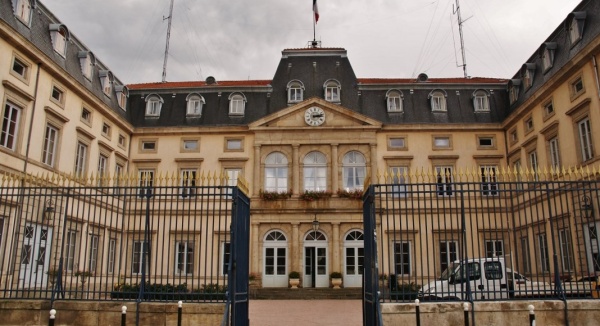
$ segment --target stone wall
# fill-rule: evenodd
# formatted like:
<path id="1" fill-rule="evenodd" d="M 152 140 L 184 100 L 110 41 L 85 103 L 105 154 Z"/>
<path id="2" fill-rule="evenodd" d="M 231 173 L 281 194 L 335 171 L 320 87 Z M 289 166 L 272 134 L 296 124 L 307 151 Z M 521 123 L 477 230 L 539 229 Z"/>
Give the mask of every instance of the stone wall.
<path id="1" fill-rule="evenodd" d="M 533 304 L 536 318 L 536 324 L 547 326 L 565 326 L 564 303 L 561 301 L 498 301 L 496 302 L 475 302 L 475 322 L 477 326 L 492 325 L 529 325 L 529 315 L 528 306 Z M 463 303 L 455 302 L 446 303 L 420 303 L 420 317 L 422 325 L 451 326 L 464 325 L 464 316 Z M 598 325 L 600 318 L 600 300 L 573 300 L 567 302 L 569 325 L 592 326 Z M 414 304 L 400 304 L 384 303 L 382 307 L 384 325 L 411 325 L 415 323 L 416 317 Z"/>
<path id="2" fill-rule="evenodd" d="M 136 302 L 117 302 L 113 301 L 103 302 L 79 301 L 56 301 L 54 307 L 57 311 L 55 326 L 66 325 L 89 326 L 121 326 L 121 309 L 123 305 L 127 306 L 127 325 L 135 325 L 136 313 Z M 48 325 L 50 306 L 50 301 L 32 300 L 0 300 L 0 325 L 17 325 L 44 326 Z M 225 307 L 223 303 L 184 303 L 183 308 L 182 324 L 186 326 L 197 325 L 220 325 Z M 140 325 L 173 326 L 177 325 L 177 302 L 172 303 L 140 303 Z"/>

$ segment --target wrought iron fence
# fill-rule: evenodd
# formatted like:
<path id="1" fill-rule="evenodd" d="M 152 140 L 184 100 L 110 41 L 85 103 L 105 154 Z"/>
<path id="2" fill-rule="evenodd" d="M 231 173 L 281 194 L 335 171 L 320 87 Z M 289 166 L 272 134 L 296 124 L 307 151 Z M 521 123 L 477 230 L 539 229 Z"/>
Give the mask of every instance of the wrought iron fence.
<path id="1" fill-rule="evenodd" d="M 150 301 L 179 300 L 200 302 L 225 301 L 231 250 L 231 226 L 234 216 L 237 188 L 225 177 L 217 174 L 184 178 L 152 175 L 125 177 L 78 180 L 61 176 L 4 176 L 0 190 L 0 249 L 4 254 L 0 256 L 0 297 L 26 299 L 126 300 Z"/>
<path id="2" fill-rule="evenodd" d="M 573 169 L 568 171 L 547 173 L 531 172 L 487 172 L 483 170 L 470 173 L 453 173 L 440 171 L 415 175 L 400 174 L 379 176 L 381 183 L 370 186 L 373 210 L 365 210 L 365 217 L 373 221 L 375 232 L 369 234 L 365 220 L 365 244 L 376 236 L 378 265 L 372 274 L 364 273 L 378 289 L 381 302 L 424 300 L 484 300 L 538 298 L 558 299 L 579 298 L 599 298 L 598 277 L 600 273 L 600 231 L 599 198 L 600 183 L 594 171 Z"/>

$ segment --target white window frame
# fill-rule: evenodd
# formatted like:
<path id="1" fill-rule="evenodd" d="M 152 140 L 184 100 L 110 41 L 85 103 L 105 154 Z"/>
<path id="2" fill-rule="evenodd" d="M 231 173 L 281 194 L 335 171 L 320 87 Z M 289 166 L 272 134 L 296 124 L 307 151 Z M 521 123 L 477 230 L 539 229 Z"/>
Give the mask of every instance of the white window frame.
<path id="1" fill-rule="evenodd" d="M 412 260 L 413 260 L 411 247 L 412 247 L 411 241 L 392 241 L 392 250 L 394 262 L 393 263 L 393 268 L 395 275 L 400 276 L 410 276 L 412 271 Z M 406 256 L 408 256 L 408 262 L 404 261 Z M 401 266 L 400 270 L 398 270 L 398 266 Z M 397 249 L 402 249 L 398 252 Z"/>
<path id="2" fill-rule="evenodd" d="M 31 18 L 33 10 L 32 11 L 31 1 L 29 0 L 15 0 L 14 4 L 15 4 L 14 12 L 15 16 L 25 24 L 30 27 Z"/>
<path id="3" fill-rule="evenodd" d="M 551 167 L 558 171 L 560 167 L 560 157 L 559 140 L 558 136 L 554 137 L 548 141 L 549 150 Z"/>
<path id="4" fill-rule="evenodd" d="M 490 111 L 489 102 L 489 96 L 487 92 L 482 90 L 474 91 L 473 98 L 474 112 L 488 112 Z"/>
<path id="5" fill-rule="evenodd" d="M 12 74 L 23 81 L 27 82 L 29 79 L 29 75 L 30 65 L 28 64 L 23 60 L 16 56 L 13 56 L 13 59 L 11 67 L 11 74 Z"/>
<path id="6" fill-rule="evenodd" d="M 137 240 L 139 241 L 133 241 L 132 246 L 132 252 L 131 271 L 133 275 L 141 275 L 143 266 L 143 258 L 147 249 L 148 251 L 148 242 Z M 146 274 L 149 270 L 150 261 L 147 261 L 145 267 Z"/>
<path id="7" fill-rule="evenodd" d="M 65 57 L 66 53 L 68 37 L 68 32 L 65 27 L 59 24 L 50 24 L 51 37 L 54 51 L 60 55 L 60 56 Z"/>
<path id="8" fill-rule="evenodd" d="M 324 154 L 320 152 L 316 151 L 312 151 L 305 156 L 303 164 L 304 164 L 304 191 L 323 191 L 327 189 L 327 160 Z"/>
<path id="9" fill-rule="evenodd" d="M 87 51 L 81 51 L 78 55 L 80 63 L 81 69 L 83 75 L 86 79 L 91 80 L 93 76 L 94 66 L 94 60 L 93 60 L 91 52 Z"/>
<path id="10" fill-rule="evenodd" d="M 344 155 L 343 160 L 343 164 L 342 168 L 343 172 L 343 186 L 344 190 L 348 191 L 359 190 L 363 190 L 365 177 L 366 177 L 366 159 L 364 155 L 358 151 L 350 151 Z"/>
<path id="11" fill-rule="evenodd" d="M 391 179 L 393 185 L 391 189 L 392 193 L 392 197 L 399 198 L 403 198 L 408 196 L 406 182 L 405 177 L 408 172 L 408 166 L 389 166 L 389 172 Z"/>
<path id="12" fill-rule="evenodd" d="M 88 262 L 88 271 L 93 274 L 96 272 L 97 266 L 98 255 L 99 243 L 99 236 L 96 234 L 92 234 L 90 237 L 90 250 Z"/>
<path id="13" fill-rule="evenodd" d="M 161 97 L 155 94 L 152 94 L 146 97 L 146 105 L 145 116 L 148 117 L 159 117 L 161 112 L 162 105 L 164 101 Z"/>
<path id="14" fill-rule="evenodd" d="M 436 192 L 438 196 L 443 197 L 450 197 L 454 196 L 453 181 L 453 171 L 454 167 L 449 165 L 441 165 L 435 167 L 436 177 Z"/>
<path id="15" fill-rule="evenodd" d="M 18 106 L 8 101 L 6 101 L 4 106 L 4 110 L 2 118 L 2 128 L 0 131 L 0 146 L 1 146 L 10 150 L 16 150 L 19 133 L 20 125 L 20 121 L 23 109 Z"/>
<path id="16" fill-rule="evenodd" d="M 77 256 L 76 254 L 77 248 L 77 230 L 67 230 L 67 237 L 65 247 L 66 245 L 66 259 L 65 270 L 70 272 L 73 271 L 76 265 L 75 260 Z"/>
<path id="17" fill-rule="evenodd" d="M 580 146 L 582 162 L 586 162 L 594 157 L 594 153 L 593 148 L 590 122 L 589 117 L 585 117 L 585 118 L 581 120 L 577 123 L 578 127 L 579 142 Z"/>
<path id="18" fill-rule="evenodd" d="M 527 274 L 531 273 L 531 264 L 530 255 L 529 244 L 529 240 L 528 236 L 524 236 L 520 238 L 520 250 L 522 262 L 522 271 Z"/>
<path id="19" fill-rule="evenodd" d="M 341 101 L 341 87 L 340 83 L 336 80 L 329 80 L 325 82 L 323 87 L 325 96 L 324 97 L 326 101 L 336 103 L 340 103 Z"/>
<path id="20" fill-rule="evenodd" d="M 221 261 L 220 267 L 220 271 L 222 276 L 228 275 L 229 262 L 229 258 L 231 254 L 231 242 L 229 241 L 222 241 L 220 245 L 220 263 Z"/>
<path id="21" fill-rule="evenodd" d="M 446 101 L 446 96 L 443 92 L 439 91 L 433 91 L 430 95 L 430 99 L 431 111 L 434 112 L 447 112 Z"/>
<path id="22" fill-rule="evenodd" d="M 538 161 L 537 152 L 536 150 L 532 150 L 527 153 L 528 157 L 529 163 L 531 170 L 534 174 L 534 181 L 538 181 L 539 180 Z"/>
<path id="23" fill-rule="evenodd" d="M 542 272 L 550 272 L 550 266 L 549 251 L 546 233 L 540 233 L 538 234 L 537 235 L 537 239 L 539 251 L 537 252 L 539 253 L 540 265 L 539 270 Z"/>
<path id="24" fill-rule="evenodd" d="M 104 178 L 106 177 L 108 165 L 108 160 L 109 160 L 108 156 L 102 153 L 101 153 L 98 158 L 98 163 L 97 174 L 96 179 L 97 177 L 97 185 L 99 186 L 103 186 L 104 184 Z"/>
<path id="25" fill-rule="evenodd" d="M 100 79 L 102 87 L 103 92 L 105 95 L 110 96 L 111 94 L 112 88 L 112 84 L 110 72 L 106 71 L 101 71 Z"/>
<path id="26" fill-rule="evenodd" d="M 240 93 L 235 93 L 231 94 L 229 99 L 230 103 L 229 108 L 229 115 L 244 115 L 245 111 L 245 107 L 246 99 L 244 95 Z"/>
<path id="27" fill-rule="evenodd" d="M 139 180 L 138 185 L 138 197 L 142 198 L 146 195 L 146 191 L 148 187 L 152 190 L 154 181 L 155 174 L 155 170 L 153 169 L 139 169 L 138 172 L 138 176 Z"/>
<path id="28" fill-rule="evenodd" d="M 57 145 L 59 137 L 59 129 L 52 125 L 48 123 L 46 127 L 43 146 L 42 157 L 42 163 L 43 163 L 51 167 L 55 167 Z"/>
<path id="29" fill-rule="evenodd" d="M 389 112 L 403 112 L 403 97 L 402 93 L 398 90 L 391 90 L 386 93 L 387 110 Z"/>
<path id="30" fill-rule="evenodd" d="M 175 263 L 174 267 L 176 275 L 193 275 L 194 269 L 194 265 L 195 245 L 193 241 L 177 241 L 175 244 Z"/>
<path id="31" fill-rule="evenodd" d="M 76 176 L 80 177 L 84 177 L 86 173 L 87 169 L 87 165 L 88 145 L 81 141 L 77 141 L 76 150 L 75 161 L 74 172 Z"/>
<path id="32" fill-rule="evenodd" d="M 498 173 L 498 167 L 495 165 L 480 165 L 481 185 L 481 192 L 483 196 L 496 196 L 499 194 L 498 187 L 497 179 Z"/>
<path id="33" fill-rule="evenodd" d="M 279 152 L 272 152 L 265 158 L 264 179 L 264 187 L 265 191 L 283 193 L 288 191 L 288 159 L 283 153 Z"/>
<path id="34" fill-rule="evenodd" d="M 304 87 L 304 86 L 301 82 L 297 80 L 293 80 L 288 83 L 287 87 L 288 103 L 298 103 L 303 101 Z"/>
<path id="35" fill-rule="evenodd" d="M 117 242 L 116 238 L 109 238 L 108 256 L 107 259 L 107 273 L 109 274 L 113 274 L 114 272 L 116 256 L 116 246 Z"/>
<path id="36" fill-rule="evenodd" d="M 485 240 L 485 257 L 488 258 L 503 257 L 505 252 L 504 247 L 504 241 L 500 239 L 496 239 L 494 240 Z"/>
<path id="37" fill-rule="evenodd" d="M 569 271 L 573 271 L 574 267 L 573 247 L 571 246 L 573 245 L 571 237 L 570 229 L 568 227 L 559 229 L 559 244 L 561 257 L 560 262 L 561 260 L 562 271 L 565 272 Z"/>
<path id="38" fill-rule="evenodd" d="M 202 114 L 203 107 L 205 103 L 205 101 L 203 97 L 197 94 L 190 94 L 187 98 L 186 116 L 201 116 Z"/>
<path id="39" fill-rule="evenodd" d="M 440 270 L 443 271 L 453 262 L 460 259 L 459 252 L 459 242 L 456 240 L 440 240 L 439 242 L 440 266 Z M 455 248 L 450 248 L 453 246 Z"/>
<path id="40" fill-rule="evenodd" d="M 180 169 L 180 178 L 181 180 L 179 193 L 181 198 L 188 198 L 192 197 L 196 195 L 196 189 L 197 169 L 192 168 Z"/>

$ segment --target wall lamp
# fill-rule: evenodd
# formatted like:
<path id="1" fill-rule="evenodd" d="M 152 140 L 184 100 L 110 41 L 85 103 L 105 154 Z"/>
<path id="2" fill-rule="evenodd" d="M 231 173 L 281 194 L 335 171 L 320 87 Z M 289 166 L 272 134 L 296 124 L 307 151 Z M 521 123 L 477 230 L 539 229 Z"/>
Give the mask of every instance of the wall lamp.
<path id="1" fill-rule="evenodd" d="M 588 196 L 583 196 L 581 199 L 581 208 L 582 216 L 583 216 L 588 219 L 592 217 L 593 215 L 593 205 L 590 197 Z"/>
<path id="2" fill-rule="evenodd" d="M 314 220 L 312 222 L 312 228 L 315 233 L 316 235 L 316 233 L 319 229 L 320 223 L 317 219 L 317 217 L 315 213 L 314 215 Z"/>
<path id="3" fill-rule="evenodd" d="M 54 202 L 52 199 L 48 199 L 45 203 L 44 213 L 44 218 L 47 220 L 52 220 L 55 211 L 55 207 Z"/>

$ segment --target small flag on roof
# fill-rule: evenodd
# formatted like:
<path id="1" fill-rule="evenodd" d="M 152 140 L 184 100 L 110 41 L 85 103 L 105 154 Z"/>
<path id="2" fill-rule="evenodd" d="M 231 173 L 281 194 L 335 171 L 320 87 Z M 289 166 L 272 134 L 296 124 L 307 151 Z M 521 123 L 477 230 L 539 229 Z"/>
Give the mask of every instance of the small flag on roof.
<path id="1" fill-rule="evenodd" d="M 318 22 L 319 17 L 319 13 L 317 4 L 317 0 L 313 0 L 313 9 L 315 22 Z"/>

